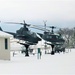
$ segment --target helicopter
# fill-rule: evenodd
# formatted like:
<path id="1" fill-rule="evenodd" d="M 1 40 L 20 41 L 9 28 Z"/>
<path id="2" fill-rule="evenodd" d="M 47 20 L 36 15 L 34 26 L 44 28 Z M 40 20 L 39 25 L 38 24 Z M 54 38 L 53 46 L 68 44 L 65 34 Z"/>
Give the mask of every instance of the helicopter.
<path id="1" fill-rule="evenodd" d="M 41 38 L 38 37 L 36 33 L 30 31 L 28 28 L 30 25 L 30 24 L 25 23 L 25 19 L 23 23 L 7 22 L 3 22 L 9 24 L 19 24 L 24 26 L 22 27 L 18 30 L 16 30 L 16 33 L 4 31 L 5 32 L 13 35 L 15 39 L 16 37 L 17 39 L 25 41 L 24 43 L 18 42 L 19 43 L 23 45 L 24 45 L 25 49 L 26 48 L 25 52 L 25 56 L 29 56 L 28 49 L 30 45 L 35 45 L 39 42 L 37 41 L 41 41 Z M 1 28 L 1 30 L 2 30 L 2 29 Z"/>
<path id="2" fill-rule="evenodd" d="M 47 26 L 46 28 L 46 23 L 44 23 L 45 29 L 44 33 L 43 34 L 39 33 L 37 34 L 41 36 L 40 37 L 46 41 L 45 44 L 50 45 L 51 45 L 52 49 L 51 53 L 49 54 L 54 55 L 57 51 L 58 53 L 61 52 L 65 52 L 65 46 L 64 45 L 65 41 L 62 37 L 60 33 L 58 34 L 54 33 L 54 29 L 57 27 L 52 26 L 48 26 L 48 28 L 51 28 L 51 33 L 47 28 L 46 30 Z M 40 27 L 36 28 L 36 29 L 40 29 L 38 28 Z M 35 24 L 34 27 L 35 29 Z M 46 55 L 46 50 L 45 53 Z M 46 31 L 47 30 L 49 31 Z"/>
<path id="3" fill-rule="evenodd" d="M 65 51 L 65 47 L 63 47 L 65 40 L 62 38 L 61 34 L 56 34 L 54 33 L 54 30 L 56 27 L 53 26 L 50 26 L 50 27 L 52 30 L 51 30 L 51 33 L 50 30 L 46 29 L 46 23 L 44 23 L 45 24 L 45 28 L 38 27 L 36 25 L 32 25 L 32 26 L 30 24 L 26 24 L 24 20 L 24 23 L 4 22 L 9 24 L 20 24 L 24 26 L 20 28 L 19 30 L 16 31 L 16 33 L 12 33 L 12 32 L 7 32 L 8 33 L 14 35 L 14 37 L 20 39 L 21 40 L 27 41 L 25 43 L 21 43 L 19 42 L 21 44 L 25 46 L 26 50 L 25 56 L 29 56 L 29 54 L 28 54 L 28 49 L 30 45 L 36 45 L 38 43 L 38 41 L 41 41 L 41 38 L 44 39 L 46 41 L 45 44 L 51 45 L 52 48 L 51 55 L 54 55 L 55 54 L 55 52 L 61 52 L 62 51 L 64 52 Z M 30 32 L 30 30 L 28 29 L 28 27 L 35 28 L 35 29 L 43 30 L 44 32 L 42 35 L 41 33 L 37 33 L 38 35 L 40 35 L 41 38 L 38 37 L 36 34 L 36 33 L 33 32 Z M 47 43 L 47 42 L 50 42 L 50 43 Z M 27 27 L 27 26 L 29 26 Z M 6 32 L 6 31 L 5 31 Z M 54 48 L 55 48 L 55 49 Z"/>

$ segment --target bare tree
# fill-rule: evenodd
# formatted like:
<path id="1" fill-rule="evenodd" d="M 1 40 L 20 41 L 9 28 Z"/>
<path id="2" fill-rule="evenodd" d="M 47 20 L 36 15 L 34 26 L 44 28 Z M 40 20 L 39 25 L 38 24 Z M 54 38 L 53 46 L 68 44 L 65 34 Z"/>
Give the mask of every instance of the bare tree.
<path id="1" fill-rule="evenodd" d="M 67 48 L 68 47 L 72 44 L 70 44 L 73 34 L 74 30 L 73 32 L 73 29 L 66 28 L 60 29 L 56 32 L 62 35 L 65 40 L 65 44 Z"/>

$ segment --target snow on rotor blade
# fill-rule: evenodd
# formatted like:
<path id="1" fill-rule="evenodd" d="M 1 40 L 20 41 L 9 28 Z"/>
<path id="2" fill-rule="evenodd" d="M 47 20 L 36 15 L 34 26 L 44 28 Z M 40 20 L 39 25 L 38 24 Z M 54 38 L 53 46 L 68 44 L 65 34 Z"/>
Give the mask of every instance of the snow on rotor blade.
<path id="1" fill-rule="evenodd" d="M 37 27 L 31 26 L 29 27 L 32 28 L 44 31 L 50 31 L 50 30 L 43 28 L 38 27 L 40 28 Z"/>
<path id="2" fill-rule="evenodd" d="M 5 22 L 3 23 L 12 24 L 22 24 L 24 23 L 20 23 L 12 22 Z"/>
<path id="3" fill-rule="evenodd" d="M 44 26 L 42 27 L 34 25 L 29 26 L 32 28 L 33 28 L 44 31 L 50 31 L 50 30 L 45 28 Z"/>

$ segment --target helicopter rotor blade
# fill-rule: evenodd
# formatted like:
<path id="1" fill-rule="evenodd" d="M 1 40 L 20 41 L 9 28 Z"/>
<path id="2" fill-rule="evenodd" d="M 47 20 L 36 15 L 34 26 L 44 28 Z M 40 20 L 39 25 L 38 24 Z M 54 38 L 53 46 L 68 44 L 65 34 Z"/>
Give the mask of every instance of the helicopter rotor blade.
<path id="1" fill-rule="evenodd" d="M 26 26 L 30 26 L 32 24 L 27 24 L 25 21 L 24 19 L 22 24 Z"/>
<path id="2" fill-rule="evenodd" d="M 54 26 L 46 26 L 46 27 L 54 29 L 54 28 L 58 28 Z"/>
<path id="3" fill-rule="evenodd" d="M 51 26 L 49 27 L 53 29 L 57 27 Z"/>
<path id="4" fill-rule="evenodd" d="M 12 24 L 22 24 L 24 23 L 20 23 L 12 22 L 5 22 L 3 23 Z"/>
<path id="5" fill-rule="evenodd" d="M 26 24 L 25 21 L 26 20 L 23 20 L 24 24 Z"/>
<path id="6" fill-rule="evenodd" d="M 24 19 L 24 23 L 20 23 L 14 22 L 5 22 L 3 23 L 12 24 L 20 24 L 26 26 L 30 26 L 30 24 L 26 24 Z"/>
<path id="7" fill-rule="evenodd" d="M 34 27 L 44 28 L 44 29 L 46 28 L 42 25 L 31 25 Z"/>
<path id="8" fill-rule="evenodd" d="M 34 26 L 33 24 L 32 26 L 29 27 L 32 28 L 44 31 L 48 31 L 49 33 L 50 30 L 43 28 Z"/>

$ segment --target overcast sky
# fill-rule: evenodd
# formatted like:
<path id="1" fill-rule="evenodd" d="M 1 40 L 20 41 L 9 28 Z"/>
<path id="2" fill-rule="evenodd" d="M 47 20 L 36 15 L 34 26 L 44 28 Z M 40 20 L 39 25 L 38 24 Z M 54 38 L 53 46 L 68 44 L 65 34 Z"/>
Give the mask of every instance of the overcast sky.
<path id="1" fill-rule="evenodd" d="M 2 21 L 21 22 L 24 20 L 26 20 L 26 23 L 28 23 L 36 25 L 43 25 L 43 20 L 47 20 L 47 25 L 52 25 L 60 27 L 70 27 L 68 26 L 73 27 L 75 26 L 75 1 L 71 0 L 0 0 L 0 20 Z M 4 25 L 0 24 L 3 28 L 7 30 L 11 30 L 12 32 L 11 26 L 10 26 L 3 24 Z M 18 28 L 16 25 L 12 27 L 14 27 L 14 30 L 18 29 L 19 25 Z"/>

